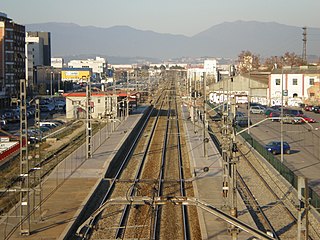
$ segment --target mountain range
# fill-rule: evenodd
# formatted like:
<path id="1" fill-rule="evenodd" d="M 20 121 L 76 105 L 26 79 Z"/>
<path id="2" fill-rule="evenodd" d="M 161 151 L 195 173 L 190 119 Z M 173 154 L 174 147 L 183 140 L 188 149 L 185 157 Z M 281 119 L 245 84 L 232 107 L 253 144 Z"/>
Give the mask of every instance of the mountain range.
<path id="1" fill-rule="evenodd" d="M 127 26 L 116 26 L 105 28 L 90 26 L 81 26 L 71 23 L 49 23 L 27 24 L 26 31 L 46 31 L 51 32 L 52 57 L 63 57 L 79 55 L 116 56 L 122 58 L 134 58 L 138 57 L 164 60 L 165 59 L 185 57 L 200 57 L 205 56 L 229 58 L 236 58 L 244 49 L 262 57 L 280 56 L 287 52 L 293 52 L 299 55 L 302 53 L 303 46 L 302 35 L 303 32 L 302 27 L 290 26 L 273 22 L 242 21 L 226 22 L 213 26 L 208 29 L 190 37 L 182 35 L 159 33 L 152 31 L 146 31 L 140 30 Z M 310 31 L 311 38 L 320 35 L 320 28 L 307 28 L 307 55 L 320 56 L 320 39 L 308 39 Z"/>

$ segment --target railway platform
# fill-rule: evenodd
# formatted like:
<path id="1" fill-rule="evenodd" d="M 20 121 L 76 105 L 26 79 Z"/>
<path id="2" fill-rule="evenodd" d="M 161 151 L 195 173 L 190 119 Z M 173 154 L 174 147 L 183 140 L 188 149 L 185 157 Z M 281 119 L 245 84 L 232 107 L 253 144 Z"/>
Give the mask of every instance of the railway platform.
<path id="1" fill-rule="evenodd" d="M 195 197 L 207 203 L 228 213 L 229 210 L 225 209 L 222 194 L 223 172 L 221 156 L 214 144 L 210 139 L 207 149 L 207 158 L 205 158 L 204 153 L 202 129 L 195 127 L 189 118 L 188 120 L 189 114 L 187 106 L 183 106 L 182 111 L 182 115 L 185 124 L 186 138 L 191 160 L 191 165 L 193 169 L 193 177 L 194 179 L 193 184 L 195 191 Z M 229 224 L 222 220 L 212 214 L 198 208 L 198 213 L 201 231 L 202 239 L 208 240 L 209 239 L 231 239 L 230 233 L 228 232 Z M 242 200 L 239 194 L 237 198 L 238 200 L 237 204 L 238 210 L 238 218 L 249 225 L 254 227 L 255 225 Z M 243 231 L 238 234 L 238 239 L 249 239 L 251 235 Z M 203 171 L 204 167 L 208 169 L 208 171 Z"/>
<path id="2" fill-rule="evenodd" d="M 111 161 L 122 144 L 129 135 L 133 128 L 142 116 L 144 109 L 143 108 L 136 110 L 135 114 L 129 116 L 126 120 L 122 121 L 119 125 L 106 139 L 102 139 L 102 143 L 93 154 L 92 158 L 86 160 L 77 168 L 53 191 L 52 190 L 56 184 L 57 179 L 65 172 L 63 168 L 67 171 L 70 171 L 71 164 L 60 164 L 58 174 L 55 169 L 42 185 L 43 196 L 47 196 L 46 192 L 50 191 L 49 196 L 43 201 L 41 218 L 36 216 L 31 216 L 30 235 L 21 237 L 19 228 L 18 227 L 8 239 L 6 237 L 12 228 L 14 224 L 18 224 L 19 218 L 14 216 L 18 213 L 13 212 L 8 225 L 3 221 L 0 225 L 0 239 L 44 240 L 63 239 L 68 230 L 76 218 L 80 213 L 83 207 L 104 175 Z"/>

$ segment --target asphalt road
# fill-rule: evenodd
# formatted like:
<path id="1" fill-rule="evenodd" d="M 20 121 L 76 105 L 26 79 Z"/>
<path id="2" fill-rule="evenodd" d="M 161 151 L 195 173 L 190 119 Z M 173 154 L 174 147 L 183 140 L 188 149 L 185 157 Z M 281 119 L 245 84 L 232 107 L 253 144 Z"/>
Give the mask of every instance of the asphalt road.
<path id="1" fill-rule="evenodd" d="M 318 193 L 320 196 L 320 122 L 320 114 L 316 114 L 312 112 L 305 112 L 306 115 L 317 120 L 317 123 L 305 124 L 283 124 L 283 139 L 289 143 L 291 147 L 291 155 L 284 154 L 284 163 L 293 171 L 298 175 L 304 176 L 309 179 L 309 183 Z M 250 129 L 250 134 L 254 136 L 260 143 L 265 144 L 273 140 L 281 140 L 281 133 L 280 122 L 274 122 L 267 120 Z M 254 124 L 266 118 L 261 114 L 250 114 L 250 118 Z M 238 110 L 246 113 L 248 109 L 244 108 L 239 108 Z M 277 156 L 280 162 L 280 155 Z"/>

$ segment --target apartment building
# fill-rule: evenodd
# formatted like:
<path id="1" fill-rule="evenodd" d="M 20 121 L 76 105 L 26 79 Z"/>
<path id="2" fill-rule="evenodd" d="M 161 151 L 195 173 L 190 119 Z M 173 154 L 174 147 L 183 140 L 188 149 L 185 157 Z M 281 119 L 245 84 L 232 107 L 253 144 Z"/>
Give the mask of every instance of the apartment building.
<path id="1" fill-rule="evenodd" d="M 8 18 L 5 13 L 0 13 L 0 106 L 6 106 L 10 105 L 11 99 L 19 96 L 20 90 L 20 79 L 25 79 L 25 26 L 15 23 L 12 19 Z"/>

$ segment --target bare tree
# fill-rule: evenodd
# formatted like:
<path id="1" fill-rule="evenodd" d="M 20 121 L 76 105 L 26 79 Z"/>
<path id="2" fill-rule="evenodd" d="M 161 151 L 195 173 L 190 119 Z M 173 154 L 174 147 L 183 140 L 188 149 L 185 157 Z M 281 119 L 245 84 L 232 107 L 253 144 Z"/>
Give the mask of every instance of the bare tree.
<path id="1" fill-rule="evenodd" d="M 267 68 L 268 70 L 272 70 L 275 65 L 277 65 L 278 68 L 282 68 L 284 66 L 300 66 L 305 65 L 308 63 L 302 59 L 303 58 L 299 56 L 294 53 L 292 53 L 286 52 L 283 56 L 277 57 L 279 56 L 273 56 L 269 58 L 266 59 L 264 64 Z"/>
<path id="2" fill-rule="evenodd" d="M 260 56 L 258 55 L 256 55 L 247 50 L 248 51 L 243 51 L 238 55 L 239 71 L 241 73 L 246 73 L 250 71 L 259 69 L 260 65 Z"/>

